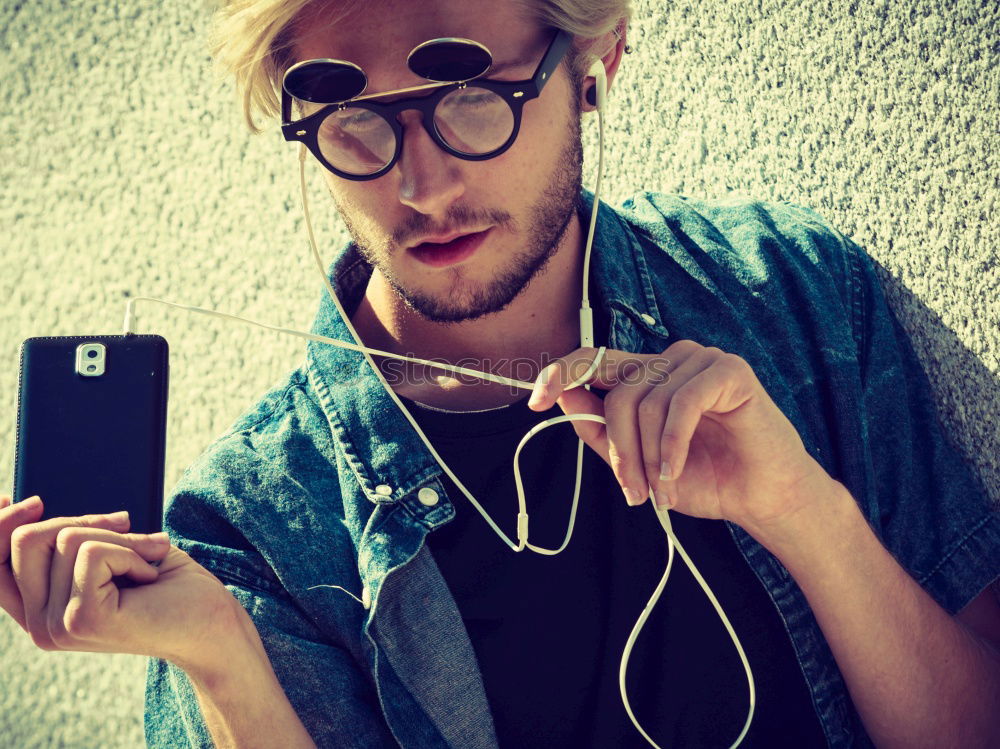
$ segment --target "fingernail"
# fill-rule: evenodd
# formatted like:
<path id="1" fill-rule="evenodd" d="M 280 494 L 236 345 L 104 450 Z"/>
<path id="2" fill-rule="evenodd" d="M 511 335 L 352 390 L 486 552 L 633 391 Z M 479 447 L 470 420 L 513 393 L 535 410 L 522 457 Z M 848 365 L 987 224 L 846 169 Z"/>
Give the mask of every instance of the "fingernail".
<path id="1" fill-rule="evenodd" d="M 664 460 L 661 463 L 659 480 L 662 481 L 669 480 L 671 472 L 670 466 L 668 461 Z"/>
<path id="2" fill-rule="evenodd" d="M 34 509 L 40 505 L 41 503 L 40 497 L 37 495 L 33 496 L 21 501 L 18 505 L 24 509 Z"/>
<path id="3" fill-rule="evenodd" d="M 673 508 L 673 504 L 669 496 L 666 492 L 661 490 L 661 491 L 656 492 L 657 504 L 661 506 L 665 506 L 669 508 Z"/>
<path id="4" fill-rule="evenodd" d="M 114 523 L 123 523 L 129 519 L 129 515 L 128 511 L 120 511 L 115 513 L 109 514 L 107 516 L 110 521 Z"/>
<path id="5" fill-rule="evenodd" d="M 169 543 L 169 538 L 167 532 L 157 532 L 148 536 L 149 540 L 156 545 L 165 545 Z"/>
<path id="6" fill-rule="evenodd" d="M 635 506 L 639 504 L 639 498 L 636 492 L 632 489 L 627 487 L 623 489 L 627 502 L 631 506 Z"/>

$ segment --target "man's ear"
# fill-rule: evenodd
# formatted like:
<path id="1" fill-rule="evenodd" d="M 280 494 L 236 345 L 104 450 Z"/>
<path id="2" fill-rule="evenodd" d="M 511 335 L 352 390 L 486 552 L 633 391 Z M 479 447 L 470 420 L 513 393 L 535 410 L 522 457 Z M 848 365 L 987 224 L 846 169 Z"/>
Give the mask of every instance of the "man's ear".
<path id="1" fill-rule="evenodd" d="M 627 46 L 626 28 L 625 19 L 621 19 L 618 28 L 621 35 L 619 39 L 614 30 L 593 42 L 591 49 L 609 49 L 601 58 L 605 68 L 607 81 L 606 94 L 610 92 L 614 78 L 622 59 L 623 54 Z M 585 76 L 583 83 L 581 111 L 594 111 L 596 107 L 596 81 L 594 76 Z"/>

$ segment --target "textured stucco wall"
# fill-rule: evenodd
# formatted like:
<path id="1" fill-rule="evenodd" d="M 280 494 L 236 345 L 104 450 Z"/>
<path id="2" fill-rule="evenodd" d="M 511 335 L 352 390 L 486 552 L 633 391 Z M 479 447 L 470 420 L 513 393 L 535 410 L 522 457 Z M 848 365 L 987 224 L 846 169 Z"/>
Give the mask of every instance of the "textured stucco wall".
<path id="1" fill-rule="evenodd" d="M 630 38 L 637 51 L 626 59 L 612 92 L 607 144 L 606 198 L 616 203 L 639 188 L 715 197 L 731 192 L 809 204 L 861 244 L 884 267 L 887 290 L 930 374 L 947 427 L 999 501 L 1000 317 L 998 102 L 1000 95 L 1000 12 L 993 2 L 796 2 L 792 0 L 703 0 L 688 3 L 639 0 Z M 311 260 L 298 198 L 296 151 L 274 131 L 254 138 L 245 131 L 231 87 L 214 84 L 202 35 L 210 9 L 201 2 L 6 1 L 0 4 L 0 133 L 0 349 L 7 364 L 0 380 L 0 492 L 10 491 L 18 344 L 27 336 L 121 332 L 125 296 L 145 295 L 224 311 L 307 331 L 322 288 Z M 0 746 L 140 746 L 144 658 L 38 651 L 9 617 L 0 617 Z M 167 466 L 168 488 L 210 440 L 301 356 L 303 340 L 158 305 L 139 305 L 139 329 L 167 337 L 172 357 Z M 310 160 L 315 228 L 326 263 L 345 238 Z M 589 156 L 594 154 L 596 121 L 585 121 Z"/>

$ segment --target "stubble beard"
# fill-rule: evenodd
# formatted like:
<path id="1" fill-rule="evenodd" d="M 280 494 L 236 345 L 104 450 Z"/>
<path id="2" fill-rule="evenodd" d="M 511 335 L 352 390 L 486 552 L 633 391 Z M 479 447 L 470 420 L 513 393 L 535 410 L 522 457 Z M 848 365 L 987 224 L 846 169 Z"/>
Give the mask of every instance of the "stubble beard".
<path id="1" fill-rule="evenodd" d="M 567 141 L 547 185 L 530 214 L 530 225 L 523 234 L 526 244 L 494 277 L 485 282 L 469 281 L 459 267 L 453 270 L 451 286 L 447 290 L 432 294 L 404 286 L 382 259 L 386 253 L 374 251 L 365 241 L 358 228 L 334 196 L 334 200 L 355 246 L 368 263 L 379 270 L 387 282 L 406 306 L 431 322 L 453 323 L 476 319 L 504 310 L 526 289 L 532 280 L 543 272 L 558 249 L 576 212 L 582 185 L 582 151 L 580 113 L 577 106 L 572 114 Z M 522 229 L 510 214 L 501 210 L 472 211 L 460 206 L 447 212 L 447 221 L 459 226 L 491 224 L 502 230 L 517 232 Z M 393 245 L 400 247 L 397 237 L 412 236 L 421 233 L 428 224 L 419 213 L 413 219 L 394 233 Z"/>

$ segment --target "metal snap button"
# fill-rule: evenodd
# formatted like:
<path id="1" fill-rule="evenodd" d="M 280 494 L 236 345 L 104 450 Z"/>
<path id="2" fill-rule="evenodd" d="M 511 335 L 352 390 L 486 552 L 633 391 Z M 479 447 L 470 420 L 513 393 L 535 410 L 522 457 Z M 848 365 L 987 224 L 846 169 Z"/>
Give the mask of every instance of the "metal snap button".
<path id="1" fill-rule="evenodd" d="M 371 596 L 370 589 L 366 584 L 362 590 L 362 604 L 365 609 L 370 609 L 371 603 Z"/>
<path id="2" fill-rule="evenodd" d="M 434 489 L 427 487 L 423 487 L 418 492 L 418 499 L 424 506 L 435 506 L 439 501 L 439 495 Z"/>
<path id="3" fill-rule="evenodd" d="M 375 487 L 375 493 L 381 496 L 388 496 L 392 494 L 392 489 L 389 485 L 381 484 Z"/>
<path id="4" fill-rule="evenodd" d="M 642 320 L 646 323 L 650 325 L 654 325 L 657 321 L 650 315 L 643 312 L 640 316 Z"/>

